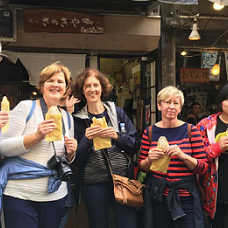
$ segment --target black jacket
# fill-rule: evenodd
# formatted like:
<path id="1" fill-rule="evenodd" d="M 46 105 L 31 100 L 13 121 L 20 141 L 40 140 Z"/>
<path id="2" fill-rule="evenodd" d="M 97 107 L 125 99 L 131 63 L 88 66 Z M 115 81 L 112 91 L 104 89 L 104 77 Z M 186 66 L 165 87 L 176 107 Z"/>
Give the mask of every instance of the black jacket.
<path id="1" fill-rule="evenodd" d="M 119 139 L 118 142 L 114 142 L 118 148 L 126 152 L 130 156 L 138 152 L 141 144 L 140 140 L 139 135 L 135 127 L 122 109 L 116 106 L 115 106 L 113 102 L 105 102 L 104 105 L 108 111 L 109 117 L 113 120 L 114 124 L 114 128 L 119 135 Z M 78 142 L 78 147 L 76 153 L 76 157 L 74 163 L 77 167 L 77 171 L 75 187 L 76 198 L 78 199 L 81 184 L 82 184 L 85 166 L 89 158 L 90 154 L 92 150 L 92 142 L 87 139 L 85 135 L 86 128 L 93 122 L 89 117 L 87 112 L 87 108 L 83 108 L 77 115 L 73 115 L 74 119 L 75 129 L 75 136 Z M 125 123 L 126 134 L 120 134 L 120 123 Z M 129 178 L 133 178 L 133 165 L 129 174 Z M 111 107 L 109 111 L 109 106 Z"/>

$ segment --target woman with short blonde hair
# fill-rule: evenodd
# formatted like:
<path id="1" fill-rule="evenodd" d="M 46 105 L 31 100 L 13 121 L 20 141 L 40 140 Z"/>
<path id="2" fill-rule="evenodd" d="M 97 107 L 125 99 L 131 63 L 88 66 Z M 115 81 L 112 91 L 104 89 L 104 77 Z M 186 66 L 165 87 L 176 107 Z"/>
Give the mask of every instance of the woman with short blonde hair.
<path id="1" fill-rule="evenodd" d="M 180 99 L 181 107 L 183 107 L 184 101 L 184 97 L 183 92 L 179 90 L 174 86 L 168 86 L 164 88 L 158 93 L 157 98 L 157 103 L 161 104 L 161 101 L 164 101 L 169 99 L 173 97 L 174 96 L 179 97 Z"/>
<path id="2" fill-rule="evenodd" d="M 158 93 L 157 100 L 157 106 L 159 111 L 161 111 L 161 121 L 159 121 L 152 126 L 146 128 L 142 136 L 141 145 L 141 152 L 139 158 L 139 166 L 141 170 L 147 173 L 147 177 L 146 188 L 144 192 L 144 227 L 169 228 L 205 228 L 201 203 L 196 183 L 196 174 L 202 174 L 206 171 L 208 166 L 202 138 L 199 131 L 196 126 L 189 124 L 178 119 L 177 117 L 181 110 L 184 103 L 184 97 L 182 92 L 173 86 L 167 86 Z M 165 164 L 165 159 L 167 166 L 165 170 Z M 161 165 L 159 170 L 159 161 Z"/>

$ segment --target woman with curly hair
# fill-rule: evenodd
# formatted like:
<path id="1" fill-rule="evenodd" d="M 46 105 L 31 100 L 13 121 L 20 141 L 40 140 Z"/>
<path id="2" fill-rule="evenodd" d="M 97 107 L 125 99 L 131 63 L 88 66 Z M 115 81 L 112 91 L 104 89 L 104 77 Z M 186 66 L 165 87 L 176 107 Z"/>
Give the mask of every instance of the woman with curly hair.
<path id="1" fill-rule="evenodd" d="M 107 78 L 102 73 L 95 69 L 84 69 L 75 79 L 73 89 L 74 96 L 83 101 L 86 101 L 86 105 L 78 112 L 74 114 L 75 126 L 75 135 L 79 143 L 75 163 L 78 168 L 76 183 L 76 189 L 81 189 L 82 193 L 87 209 L 91 228 L 108 228 L 109 214 L 109 206 L 112 205 L 115 215 L 117 224 L 119 228 L 136 228 L 136 208 L 131 207 L 119 204 L 115 200 L 113 191 L 112 180 L 107 169 L 104 153 L 108 156 L 112 166 L 113 173 L 124 176 L 129 176 L 133 179 L 133 167 L 129 168 L 129 157 L 138 152 L 140 145 L 140 140 L 137 132 L 134 126 L 122 109 L 118 107 L 112 102 L 102 100 L 107 98 L 112 90 L 112 86 Z M 101 138 L 109 138 L 111 142 L 111 147 L 105 148 L 103 152 L 99 149 L 95 149 L 93 144 L 94 138 L 99 136 Z M 100 126 L 91 126 L 93 117 L 98 118 L 105 118 L 108 126 L 104 128 Z M 120 126 L 125 125 L 125 132 L 121 133 Z"/>

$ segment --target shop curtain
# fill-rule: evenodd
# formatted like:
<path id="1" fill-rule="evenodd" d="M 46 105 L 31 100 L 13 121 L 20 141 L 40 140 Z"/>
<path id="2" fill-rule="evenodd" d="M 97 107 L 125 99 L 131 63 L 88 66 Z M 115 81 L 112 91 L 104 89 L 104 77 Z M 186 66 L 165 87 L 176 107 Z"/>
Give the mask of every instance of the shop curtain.
<path id="1" fill-rule="evenodd" d="M 197 5 L 198 4 L 198 0 L 159 0 L 159 2 L 173 4 L 182 4 L 191 5 L 196 4 Z"/>
<path id="2" fill-rule="evenodd" d="M 15 52 L 5 51 L 4 54 L 7 55 L 10 60 L 15 63 L 17 61 L 18 57 L 26 69 L 29 75 L 29 84 L 35 86 L 38 84 L 39 78 L 39 74 L 43 69 L 44 68 L 50 64 L 59 61 L 61 65 L 62 64 L 69 68 L 69 69 L 71 73 L 71 77 L 74 79 L 79 71 L 84 69 L 85 67 L 86 54 L 61 54 L 55 53 L 57 54 L 47 53 L 35 53 Z"/>

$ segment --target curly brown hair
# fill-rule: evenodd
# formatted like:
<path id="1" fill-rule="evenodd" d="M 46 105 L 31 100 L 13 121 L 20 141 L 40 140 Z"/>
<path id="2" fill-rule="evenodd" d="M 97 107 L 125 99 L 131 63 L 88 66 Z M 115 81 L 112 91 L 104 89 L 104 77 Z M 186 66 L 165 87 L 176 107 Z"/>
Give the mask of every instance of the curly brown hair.
<path id="1" fill-rule="evenodd" d="M 83 88 L 84 84 L 88 77 L 92 76 L 92 75 L 96 77 L 99 81 L 101 85 L 102 89 L 101 98 L 102 99 L 108 98 L 113 88 L 113 87 L 110 83 L 107 77 L 102 73 L 99 70 L 91 68 L 86 68 L 78 74 L 74 80 L 73 85 L 73 89 L 72 94 L 77 98 L 81 100 L 86 101 L 86 99 L 83 93 Z"/>

